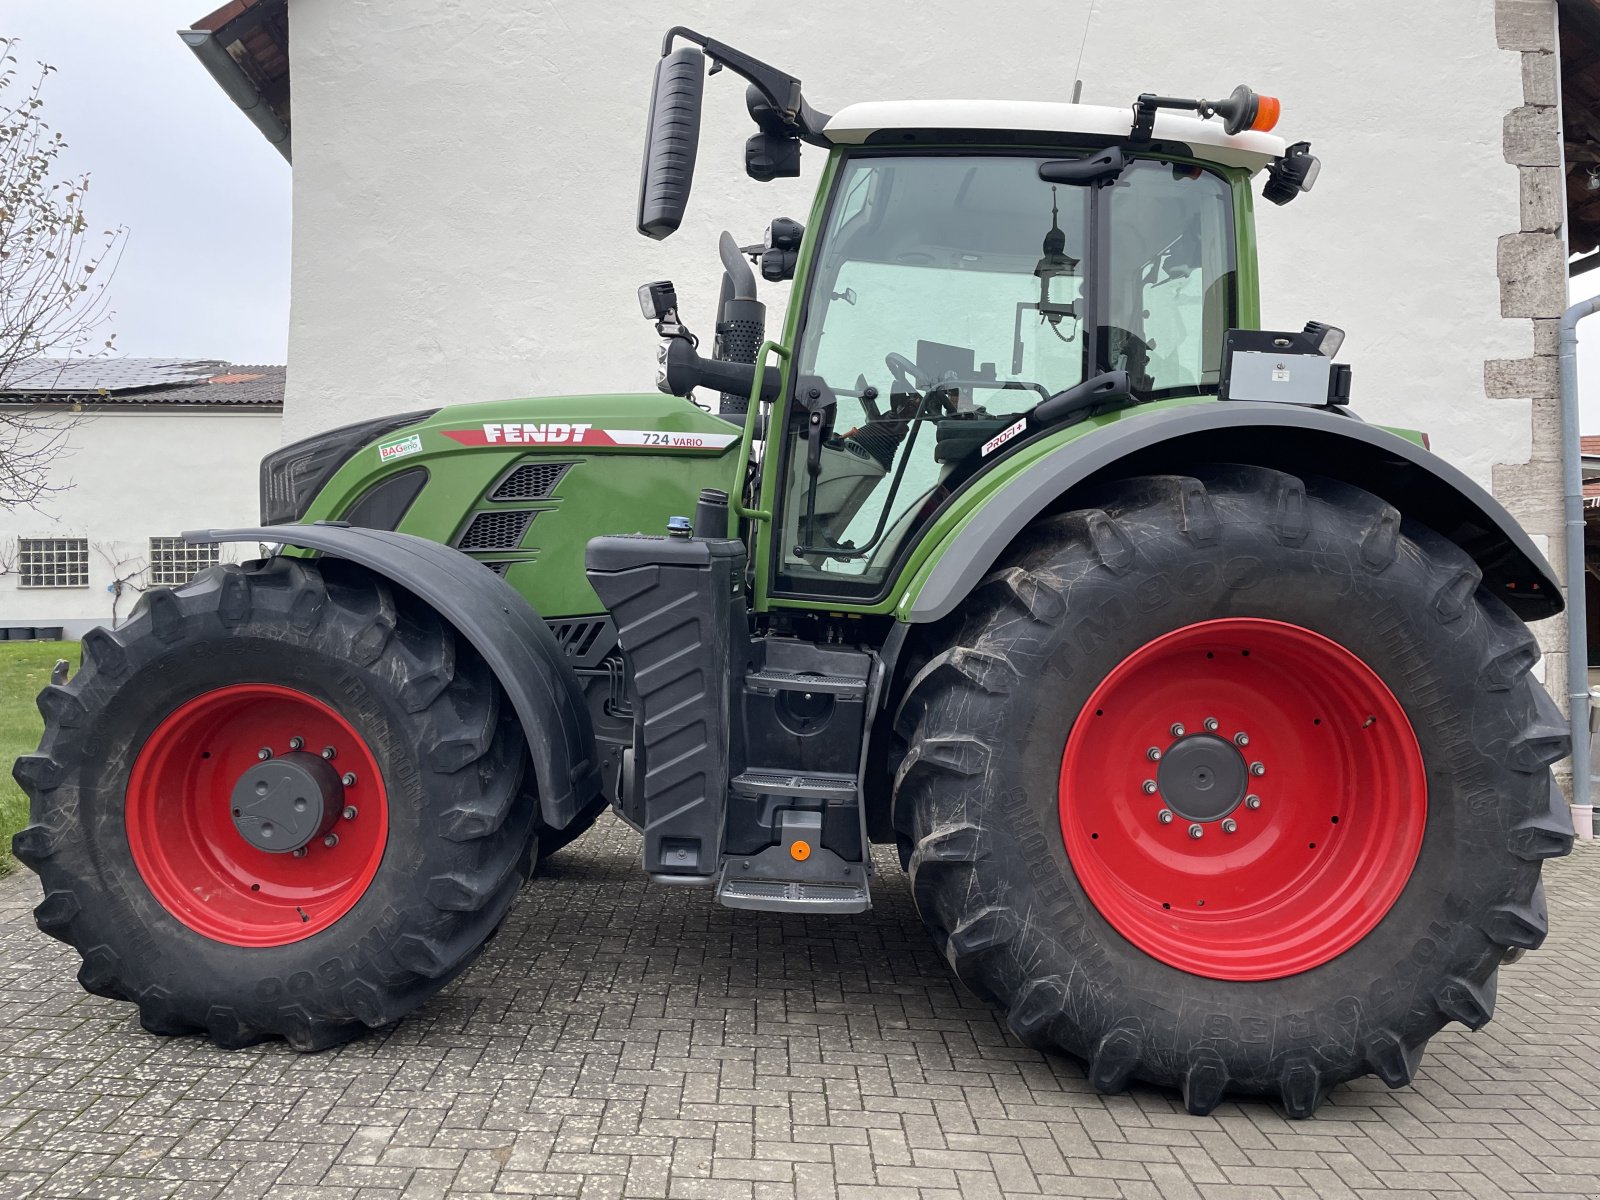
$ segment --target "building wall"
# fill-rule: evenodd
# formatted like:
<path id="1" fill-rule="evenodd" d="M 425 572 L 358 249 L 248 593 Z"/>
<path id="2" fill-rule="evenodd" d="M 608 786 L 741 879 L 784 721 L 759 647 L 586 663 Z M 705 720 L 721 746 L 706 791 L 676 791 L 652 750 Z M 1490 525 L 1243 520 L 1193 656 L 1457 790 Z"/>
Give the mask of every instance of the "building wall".
<path id="1" fill-rule="evenodd" d="M 151 537 L 176 536 L 188 529 L 256 524 L 258 515 L 258 466 L 261 456 L 277 446 L 282 417 L 276 413 L 217 411 L 122 411 L 58 419 L 72 421 L 69 450 L 55 460 L 51 473 L 52 492 L 35 509 L 0 513 L 0 627 L 63 626 L 71 637 L 90 627 L 125 617 L 148 582 L 148 542 Z M 21 589 L 15 558 L 19 538 L 84 537 L 89 543 L 88 587 Z M 224 547 L 223 561 L 235 560 L 250 547 Z M 121 580 L 120 595 L 111 590 Z"/>
<path id="2" fill-rule="evenodd" d="M 811 102 L 827 111 L 855 99 L 913 97 L 1067 98 L 1090 0 L 924 1 L 911 21 L 904 6 L 821 0 L 792 9 L 696 0 L 677 3 L 492 0 L 291 0 L 295 102 L 293 301 L 285 435 L 298 436 L 361 416 L 472 398 L 651 387 L 655 338 L 633 301 L 639 281 L 673 277 L 692 325 L 708 329 L 719 276 L 714 244 L 722 227 L 751 242 L 775 213 L 804 218 L 822 154 L 807 148 L 804 179 L 760 184 L 742 174 L 743 85 L 729 74 L 709 78 L 698 177 L 685 228 L 661 245 L 634 233 L 635 191 L 647 91 L 664 26 L 675 21 L 721 36 L 802 76 Z M 1295 328 L 1311 317 L 1345 326 L 1359 410 L 1369 419 L 1428 428 L 1436 450 L 1506 497 L 1541 543 L 1559 531 L 1552 322 L 1563 306 L 1554 0 L 1452 0 L 1452 4 L 1357 0 L 1333 5 L 1097 1 L 1082 63 L 1086 101 L 1125 104 L 1142 90 L 1213 96 L 1244 80 L 1283 99 L 1282 133 L 1311 140 L 1325 167 L 1316 191 L 1284 209 L 1259 205 L 1265 322 Z M 1563 634 L 1556 620 L 1544 632 L 1552 648 Z"/>

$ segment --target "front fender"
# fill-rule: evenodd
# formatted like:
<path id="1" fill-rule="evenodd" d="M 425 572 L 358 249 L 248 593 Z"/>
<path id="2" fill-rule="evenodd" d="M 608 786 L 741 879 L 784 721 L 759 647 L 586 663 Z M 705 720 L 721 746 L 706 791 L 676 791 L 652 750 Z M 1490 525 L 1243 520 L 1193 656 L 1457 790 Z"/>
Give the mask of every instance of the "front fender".
<path id="1" fill-rule="evenodd" d="M 523 726 L 537 782 L 543 819 L 551 828 L 563 829 L 601 790 L 591 722 L 578 682 L 552 634 L 522 595 L 493 572 L 457 550 L 413 535 L 333 524 L 312 524 L 195 531 L 183 535 L 188 542 L 267 542 L 300 547 L 359 564 L 420 598 L 456 629 L 485 660 L 509 698 Z"/>
<path id="2" fill-rule="evenodd" d="M 896 615 L 914 624 L 935 621 L 953 611 L 1036 516 L 1073 507 L 1070 494 L 1086 485 L 1129 475 L 1180 472 L 1198 462 L 1225 462 L 1264 466 L 1292 473 L 1331 477 L 1372 492 L 1462 547 L 1482 569 L 1484 583 L 1526 621 L 1558 614 L 1565 607 L 1560 587 L 1544 555 L 1502 505 L 1463 472 L 1416 444 L 1382 428 L 1320 410 L 1278 405 L 1215 401 L 1135 413 L 1067 443 L 1043 457 L 982 500 L 943 539 L 905 589 Z"/>

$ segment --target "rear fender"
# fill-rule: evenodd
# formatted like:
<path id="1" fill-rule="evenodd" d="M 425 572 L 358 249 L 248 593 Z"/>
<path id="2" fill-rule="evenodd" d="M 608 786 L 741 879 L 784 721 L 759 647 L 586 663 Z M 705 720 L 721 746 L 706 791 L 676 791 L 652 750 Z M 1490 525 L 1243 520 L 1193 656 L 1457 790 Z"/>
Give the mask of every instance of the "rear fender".
<path id="1" fill-rule="evenodd" d="M 1503 506 L 1463 472 L 1419 445 L 1379 427 L 1319 410 L 1280 405 L 1221 402 L 1174 407 L 1135 414 L 1070 442 L 1042 458 L 988 498 L 946 538 L 906 591 L 896 615 L 911 623 L 929 623 L 952 613 L 1038 515 L 1074 508 L 1073 495 L 1091 484 L 1134 475 L 1181 472 L 1199 462 L 1224 462 L 1263 466 L 1294 474 L 1328 476 L 1371 492 L 1459 545 L 1482 568 L 1484 584 L 1527 622 L 1555 615 L 1565 607 L 1560 586 L 1543 554 Z"/>
<path id="2" fill-rule="evenodd" d="M 197 531 L 183 535 L 190 542 L 252 542 L 279 543 L 315 551 L 361 565 L 426 602 L 479 652 L 495 675 L 523 725 L 538 786 L 542 817 L 551 828 L 562 829 L 600 792 L 600 779 L 591 723 L 578 681 L 552 634 L 523 596 L 490 570 L 459 551 L 417 536 L 332 523 Z"/>

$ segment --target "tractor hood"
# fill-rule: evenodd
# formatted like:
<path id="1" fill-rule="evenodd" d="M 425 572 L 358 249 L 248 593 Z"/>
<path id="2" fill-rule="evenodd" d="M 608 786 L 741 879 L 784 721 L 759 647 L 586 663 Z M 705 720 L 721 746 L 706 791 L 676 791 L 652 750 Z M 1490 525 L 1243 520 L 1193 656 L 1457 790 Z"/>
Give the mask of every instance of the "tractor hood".
<path id="1" fill-rule="evenodd" d="M 670 516 L 691 514 L 701 487 L 734 488 L 738 430 L 687 400 L 656 392 L 531 398 L 446 406 L 397 425 L 394 419 L 333 430 L 270 455 L 263 463 L 264 498 L 267 476 L 288 460 L 310 460 L 325 446 L 321 462 L 338 465 L 319 483 L 312 476 L 276 489 L 294 495 L 299 522 L 333 521 L 421 536 L 468 553 L 529 594 L 538 591 L 542 616 L 553 617 L 602 611 L 582 572 L 583 548 L 591 536 L 608 533 L 660 533 Z"/>

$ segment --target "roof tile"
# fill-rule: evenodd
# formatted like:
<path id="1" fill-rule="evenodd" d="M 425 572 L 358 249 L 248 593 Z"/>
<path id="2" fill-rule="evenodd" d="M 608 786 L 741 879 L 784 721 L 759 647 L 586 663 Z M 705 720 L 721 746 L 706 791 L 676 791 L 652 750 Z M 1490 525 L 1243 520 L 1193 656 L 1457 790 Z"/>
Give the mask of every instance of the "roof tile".
<path id="1" fill-rule="evenodd" d="M 126 406 L 178 405 L 200 407 L 282 407 L 286 368 L 278 365 L 243 365 L 212 359 L 100 358 L 96 359 L 40 359 L 15 369 L 0 386 L 0 403 L 49 405 L 78 404 Z"/>

